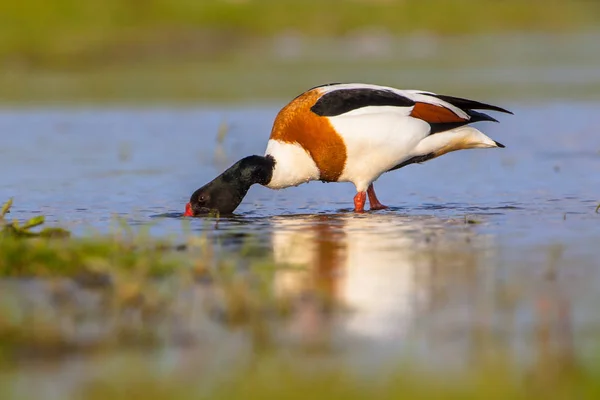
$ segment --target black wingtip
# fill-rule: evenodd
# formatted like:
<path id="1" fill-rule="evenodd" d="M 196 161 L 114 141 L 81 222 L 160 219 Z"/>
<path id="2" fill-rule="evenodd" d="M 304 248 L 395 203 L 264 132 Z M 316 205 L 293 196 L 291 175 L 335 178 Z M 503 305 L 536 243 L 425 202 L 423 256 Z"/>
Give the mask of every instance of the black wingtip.
<path id="1" fill-rule="evenodd" d="M 504 113 L 512 115 L 514 115 L 515 114 L 511 111 L 497 106 L 493 106 L 486 104 L 484 105 L 488 107 L 489 108 L 485 108 L 486 110 L 490 110 Z"/>
<path id="2" fill-rule="evenodd" d="M 497 147 L 501 148 L 505 148 L 506 146 L 496 141 L 493 142 L 495 143 Z"/>

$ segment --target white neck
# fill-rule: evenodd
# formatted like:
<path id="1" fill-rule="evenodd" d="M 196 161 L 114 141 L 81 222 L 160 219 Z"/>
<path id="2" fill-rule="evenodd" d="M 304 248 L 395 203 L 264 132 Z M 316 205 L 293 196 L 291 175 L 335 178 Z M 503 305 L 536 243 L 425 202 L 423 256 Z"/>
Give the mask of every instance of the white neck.
<path id="1" fill-rule="evenodd" d="M 320 172 L 309 153 L 297 143 L 286 143 L 276 140 L 271 139 L 268 143 L 265 155 L 271 155 L 275 160 L 275 165 L 272 178 L 267 187 L 274 189 L 279 189 L 302 184 L 314 180 L 318 180 L 320 176 Z"/>

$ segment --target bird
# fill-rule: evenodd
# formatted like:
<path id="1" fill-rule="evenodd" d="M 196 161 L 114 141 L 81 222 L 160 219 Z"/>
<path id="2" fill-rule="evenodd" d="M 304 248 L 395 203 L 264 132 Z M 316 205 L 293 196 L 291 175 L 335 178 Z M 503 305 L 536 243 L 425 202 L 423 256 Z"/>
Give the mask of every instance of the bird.
<path id="1" fill-rule="evenodd" d="M 425 162 L 453 151 L 477 148 L 505 148 L 500 144 L 469 124 L 484 121 L 499 122 L 494 118 L 478 109 L 513 114 L 506 109 L 477 101 L 419 90 L 406 90 L 366 83 L 330 83 L 311 88 L 296 97 L 281 109 L 275 118 L 264 156 L 252 155 L 241 159 L 213 180 L 195 191 L 186 205 L 184 216 L 196 216 L 209 213 L 230 214 L 237 208 L 252 185 L 259 184 L 271 189 L 281 189 L 319 180 L 325 182 L 352 182 L 357 189 L 353 200 L 355 213 L 363 213 L 368 198 L 371 211 L 388 208 L 378 200 L 373 184 L 382 174 L 399 169 L 411 164 Z"/>

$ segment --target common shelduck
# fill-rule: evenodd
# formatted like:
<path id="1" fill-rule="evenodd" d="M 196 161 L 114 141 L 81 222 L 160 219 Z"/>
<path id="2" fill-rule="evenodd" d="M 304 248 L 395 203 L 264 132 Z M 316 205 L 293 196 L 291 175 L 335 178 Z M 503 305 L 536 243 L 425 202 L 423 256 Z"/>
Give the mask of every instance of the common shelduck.
<path id="1" fill-rule="evenodd" d="M 280 189 L 316 180 L 327 182 L 353 182 L 357 191 L 354 200 L 354 212 L 363 212 L 368 195 L 371 211 L 386 208 L 376 197 L 373 184 L 383 173 L 401 168 L 413 163 L 421 163 L 450 152 L 463 149 L 504 147 L 467 123 L 497 120 L 487 114 L 473 110 L 490 110 L 513 114 L 506 109 L 471 100 L 416 90 L 401 90 L 390 87 L 359 83 L 345 84 L 335 83 L 312 88 L 295 98 L 280 111 L 275 119 L 264 157 L 255 155 L 241 159 L 215 179 L 193 193 L 184 215 L 193 216 L 215 211 L 224 214 L 232 213 L 243 199 L 250 187 L 257 183 L 272 189 Z"/>

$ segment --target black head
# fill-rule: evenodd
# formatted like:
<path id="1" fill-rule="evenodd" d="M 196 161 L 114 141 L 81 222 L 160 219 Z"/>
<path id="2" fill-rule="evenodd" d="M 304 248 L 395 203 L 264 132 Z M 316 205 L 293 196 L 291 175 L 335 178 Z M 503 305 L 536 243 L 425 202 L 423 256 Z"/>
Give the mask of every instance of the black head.
<path id="1" fill-rule="evenodd" d="M 243 199 L 252 185 L 256 183 L 265 185 L 270 182 L 275 164 L 275 160 L 270 156 L 263 157 L 259 156 L 250 156 L 240 160 L 212 181 L 195 191 L 190 198 L 190 202 L 186 206 L 185 216 L 194 216 L 211 213 L 216 211 L 220 214 L 230 214 L 236 209 Z"/>

